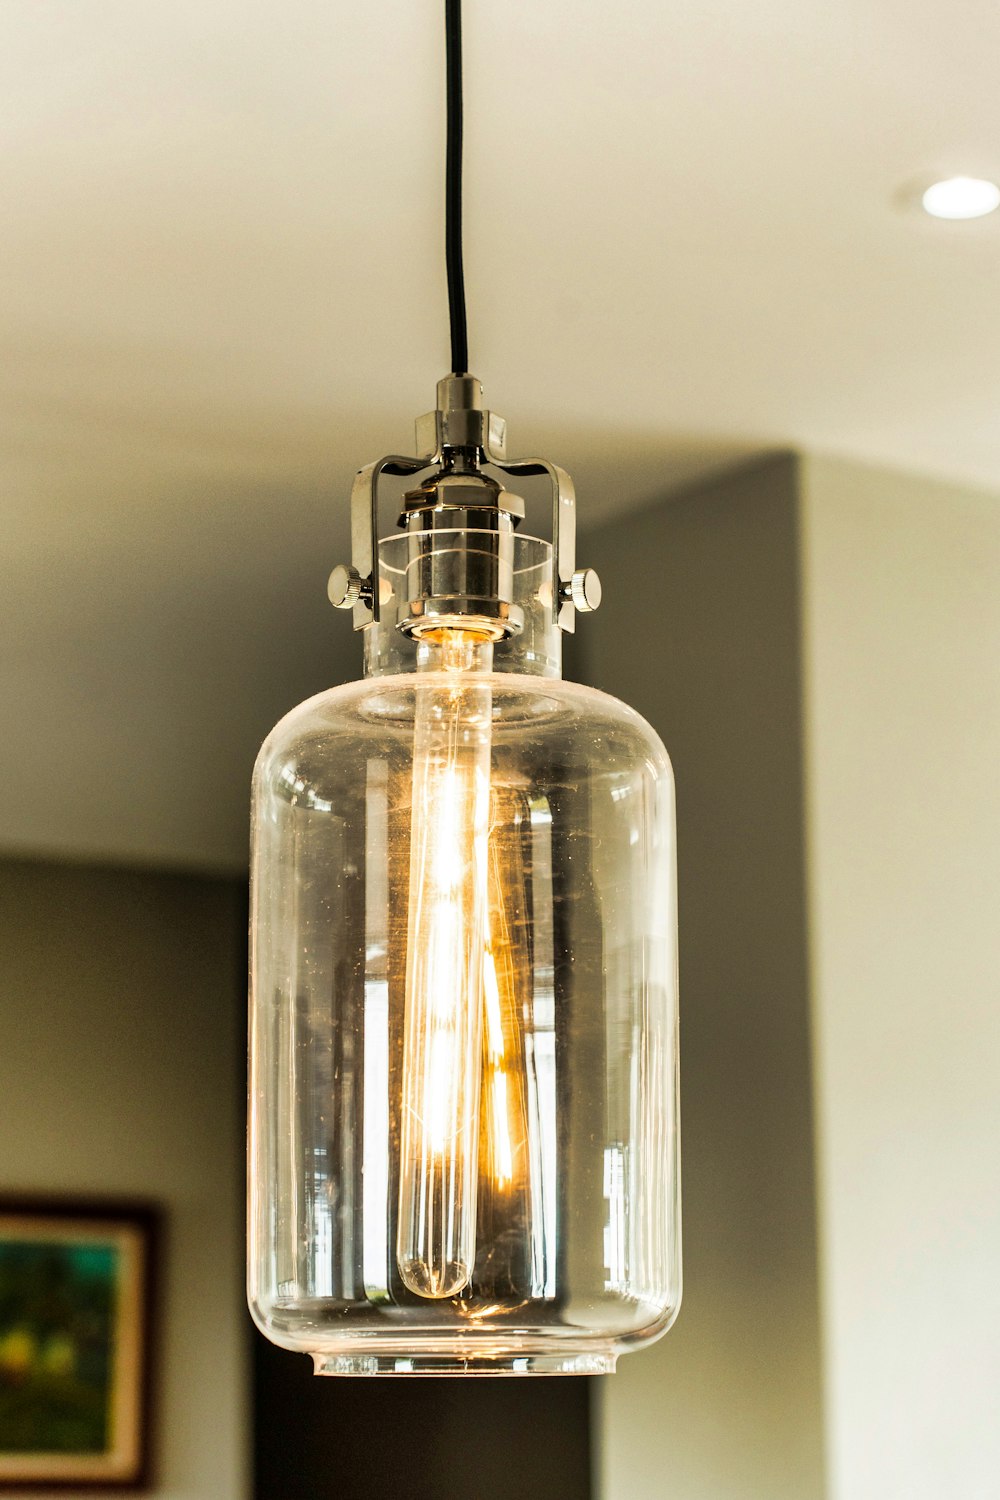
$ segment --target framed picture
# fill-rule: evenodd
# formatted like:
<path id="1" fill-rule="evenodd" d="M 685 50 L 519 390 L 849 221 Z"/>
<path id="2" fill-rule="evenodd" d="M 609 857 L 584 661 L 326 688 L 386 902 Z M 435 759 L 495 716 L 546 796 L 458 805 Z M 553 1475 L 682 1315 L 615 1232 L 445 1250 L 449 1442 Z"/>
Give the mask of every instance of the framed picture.
<path id="1" fill-rule="evenodd" d="M 0 1199 L 0 1489 L 142 1489 L 147 1479 L 151 1314 L 157 1216 L 153 1208 L 132 1203 Z"/>

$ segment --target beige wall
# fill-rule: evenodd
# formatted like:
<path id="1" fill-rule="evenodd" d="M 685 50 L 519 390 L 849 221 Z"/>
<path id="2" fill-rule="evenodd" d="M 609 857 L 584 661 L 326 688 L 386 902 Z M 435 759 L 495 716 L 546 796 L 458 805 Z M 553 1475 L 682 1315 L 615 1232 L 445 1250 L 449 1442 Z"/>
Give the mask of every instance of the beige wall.
<path id="1" fill-rule="evenodd" d="M 141 1195 L 161 1202 L 166 1214 L 156 1403 L 158 1493 L 166 1500 L 243 1500 L 248 1491 L 248 1334 L 242 1295 L 242 1210 L 240 1074 L 244 1044 L 238 993 L 242 983 L 239 889 L 225 881 L 9 862 L 0 865 L 0 1190 L 48 1193 Z"/>
<path id="2" fill-rule="evenodd" d="M 811 460 L 804 464 L 803 536 L 810 880 L 831 1496 L 836 1500 L 980 1500 L 1000 1494 L 1000 748 L 1000 497 L 845 464 Z"/>
<path id="3" fill-rule="evenodd" d="M 822 1494 L 822 1425 L 802 812 L 796 462 L 780 457 L 583 537 L 580 560 L 600 567 L 606 599 L 598 615 L 581 621 L 574 654 L 577 674 L 636 706 L 657 727 L 674 761 L 678 793 L 685 1294 L 677 1325 L 658 1345 L 622 1358 L 617 1375 L 595 1383 L 596 1491 L 602 1500 L 813 1500 Z"/>

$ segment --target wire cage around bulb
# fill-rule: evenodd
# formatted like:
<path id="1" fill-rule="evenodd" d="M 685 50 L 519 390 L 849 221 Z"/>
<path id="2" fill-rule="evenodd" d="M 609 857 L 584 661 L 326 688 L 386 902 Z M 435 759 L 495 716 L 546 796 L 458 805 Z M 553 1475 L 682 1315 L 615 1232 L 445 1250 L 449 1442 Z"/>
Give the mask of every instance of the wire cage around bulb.
<path id="1" fill-rule="evenodd" d="M 313 697 L 278 723 L 255 767 L 252 877 L 249 1300 L 257 1324 L 274 1343 L 312 1354 L 317 1373 L 608 1373 L 620 1353 L 660 1335 L 675 1316 L 680 1300 L 679 1160 L 673 779 L 664 746 L 639 715 L 605 694 L 559 678 L 559 630 L 554 626 L 551 547 L 531 537 L 513 537 L 511 590 L 520 629 L 505 639 L 447 626 L 416 637 L 399 628 L 411 606 L 414 538 L 401 534 L 379 544 L 380 622 L 366 630 L 366 678 Z"/>

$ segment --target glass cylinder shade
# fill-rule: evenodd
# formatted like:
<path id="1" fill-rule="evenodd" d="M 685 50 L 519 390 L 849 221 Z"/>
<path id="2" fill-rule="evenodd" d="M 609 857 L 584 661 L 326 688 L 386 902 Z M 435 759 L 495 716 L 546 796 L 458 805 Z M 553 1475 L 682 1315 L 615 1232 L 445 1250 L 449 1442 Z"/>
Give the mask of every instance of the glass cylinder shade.
<path id="1" fill-rule="evenodd" d="M 324 692 L 287 714 L 264 743 L 255 769 L 252 874 L 249 1299 L 256 1323 L 274 1343 L 311 1354 L 318 1374 L 609 1373 L 620 1353 L 659 1336 L 674 1318 L 680 1301 L 674 811 L 671 766 L 656 733 L 634 712 L 606 694 L 560 679 L 550 545 L 529 537 L 514 537 L 512 590 L 520 632 L 502 641 L 460 619 L 413 637 L 404 632 L 415 539 L 402 534 L 379 544 L 380 621 L 366 630 L 366 679 Z"/>

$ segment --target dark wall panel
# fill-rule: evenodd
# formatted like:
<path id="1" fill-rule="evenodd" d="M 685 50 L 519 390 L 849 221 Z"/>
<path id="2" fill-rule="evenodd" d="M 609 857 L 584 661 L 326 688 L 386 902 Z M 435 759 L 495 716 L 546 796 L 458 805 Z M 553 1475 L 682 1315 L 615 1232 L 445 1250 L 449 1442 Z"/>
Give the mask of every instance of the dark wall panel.
<path id="1" fill-rule="evenodd" d="M 257 1500 L 478 1500 L 519 1500 L 544 1495 L 546 1500 L 589 1500 L 588 1378 L 316 1378 L 306 1357 L 281 1351 L 259 1336 L 255 1338 L 255 1451 Z"/>
<path id="2" fill-rule="evenodd" d="M 685 1300 L 675 1327 L 659 1344 L 621 1360 L 616 1376 L 595 1384 L 602 1397 L 594 1434 L 604 1477 L 604 1500 L 818 1500 L 823 1494 L 822 1402 L 805 857 L 798 462 L 780 454 L 605 525 L 582 538 L 581 555 L 601 571 L 605 600 L 598 614 L 581 622 L 575 647 L 585 680 L 631 704 L 655 726 L 670 752 L 677 782 Z"/>

